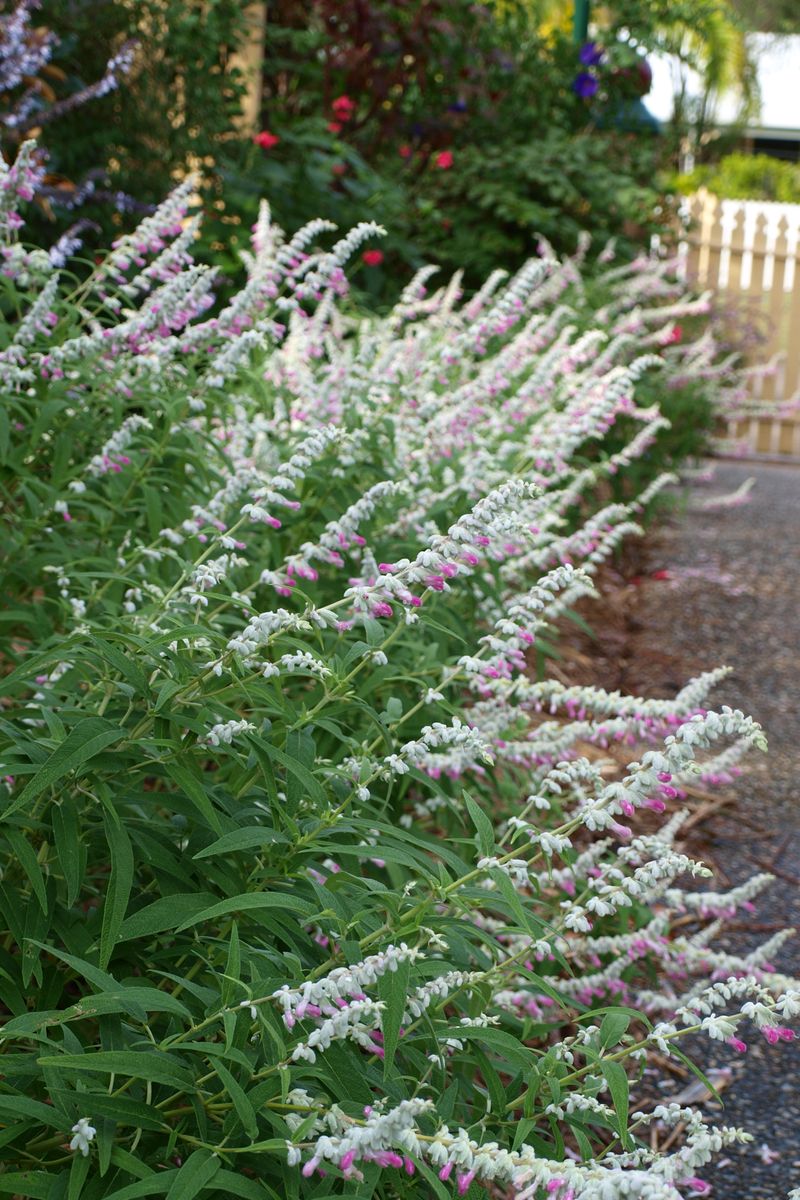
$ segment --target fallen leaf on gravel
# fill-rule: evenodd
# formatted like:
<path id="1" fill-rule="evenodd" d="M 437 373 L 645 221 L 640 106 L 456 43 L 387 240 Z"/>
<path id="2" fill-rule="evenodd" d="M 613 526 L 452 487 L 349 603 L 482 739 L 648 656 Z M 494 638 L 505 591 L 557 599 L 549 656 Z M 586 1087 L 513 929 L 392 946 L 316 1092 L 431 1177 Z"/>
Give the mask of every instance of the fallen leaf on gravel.
<path id="1" fill-rule="evenodd" d="M 700 1079 L 693 1081 L 678 1093 L 670 1098 L 671 1102 L 683 1105 L 697 1103 L 710 1098 L 713 1094 Z M 733 1071 L 729 1068 L 710 1069 L 707 1073 L 710 1082 L 718 1092 L 731 1084 Z"/>

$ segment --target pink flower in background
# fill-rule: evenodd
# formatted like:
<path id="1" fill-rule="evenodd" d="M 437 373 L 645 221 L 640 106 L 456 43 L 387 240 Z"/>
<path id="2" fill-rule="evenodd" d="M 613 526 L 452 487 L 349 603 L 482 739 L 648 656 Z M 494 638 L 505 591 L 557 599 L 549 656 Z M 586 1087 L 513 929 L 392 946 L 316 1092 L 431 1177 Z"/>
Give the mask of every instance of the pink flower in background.
<path id="1" fill-rule="evenodd" d="M 274 148 L 281 141 L 280 137 L 265 129 L 253 137 L 253 142 L 260 147 L 266 150 Z"/>
<path id="2" fill-rule="evenodd" d="M 327 130 L 333 134 L 339 134 L 342 129 L 342 124 L 337 121 L 332 121 L 327 124 Z"/>
<path id="3" fill-rule="evenodd" d="M 446 150 L 438 153 L 434 159 L 434 163 L 437 168 L 443 170 L 450 169 L 454 163 L 454 156 L 450 150 Z"/>
<path id="4" fill-rule="evenodd" d="M 332 103 L 332 110 L 337 121 L 345 122 L 351 119 L 356 107 L 355 103 L 348 95 L 344 94 L 335 99 Z"/>
<path id="5" fill-rule="evenodd" d="M 398 147 L 398 152 L 401 158 L 408 159 L 413 155 L 413 147 L 405 142 Z"/>
<path id="6" fill-rule="evenodd" d="M 371 249 L 363 252 L 362 257 L 362 261 L 368 266 L 379 266 L 384 260 L 384 253 L 379 249 Z"/>

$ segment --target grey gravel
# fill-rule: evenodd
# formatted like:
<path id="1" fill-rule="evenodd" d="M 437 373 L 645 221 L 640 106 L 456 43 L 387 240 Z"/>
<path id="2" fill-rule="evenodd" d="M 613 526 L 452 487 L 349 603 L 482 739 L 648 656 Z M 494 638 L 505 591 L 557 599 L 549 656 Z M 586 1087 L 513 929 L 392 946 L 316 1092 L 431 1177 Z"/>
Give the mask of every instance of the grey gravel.
<path id="1" fill-rule="evenodd" d="M 751 755 L 736 788 L 736 804 L 711 819 L 702 829 L 708 856 L 733 885 L 761 870 L 776 870 L 776 882 L 759 900 L 757 912 L 729 937 L 728 945 L 748 949 L 771 935 L 750 926 L 778 924 L 800 927 L 800 559 L 800 466 L 719 462 L 712 485 L 692 490 L 691 506 L 706 496 L 732 492 L 751 475 L 757 481 L 747 505 L 708 512 L 691 508 L 667 523 L 650 554 L 651 574 L 643 588 L 637 611 L 643 637 L 658 637 L 669 650 L 670 669 L 685 676 L 725 663 L 734 669 L 713 700 L 740 708 L 762 722 L 770 742 L 769 756 Z M 715 1121 L 747 1128 L 756 1137 L 753 1147 L 729 1152 L 727 1165 L 706 1168 L 701 1174 L 712 1183 L 714 1200 L 778 1200 L 800 1184 L 800 1037 L 791 1045 L 769 1046 L 752 1032 L 748 1054 L 740 1058 L 725 1048 L 720 1052 L 706 1042 L 694 1046 L 705 1068 L 728 1066 L 735 1070 L 735 1084 L 723 1093 L 724 1111 L 710 1114 Z M 783 972 L 800 977 L 800 935 L 786 945 L 774 964 Z M 762 1145 L 780 1156 L 767 1164 Z M 653 581 L 652 572 L 668 571 L 668 578 Z"/>

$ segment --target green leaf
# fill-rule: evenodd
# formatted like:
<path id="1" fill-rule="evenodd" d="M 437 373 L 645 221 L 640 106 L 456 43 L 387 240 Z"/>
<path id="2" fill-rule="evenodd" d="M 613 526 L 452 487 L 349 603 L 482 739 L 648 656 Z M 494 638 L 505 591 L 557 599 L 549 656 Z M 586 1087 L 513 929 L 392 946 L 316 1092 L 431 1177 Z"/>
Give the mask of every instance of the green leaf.
<path id="1" fill-rule="evenodd" d="M 106 968 L 113 953 L 124 918 L 130 896 L 134 873 L 134 863 L 132 847 L 127 833 L 115 811 L 107 807 L 104 814 L 106 835 L 111 857 L 111 873 L 103 908 L 99 958 L 101 970 Z"/>
<path id="2" fill-rule="evenodd" d="M 269 756 L 282 765 L 295 782 L 291 784 L 287 783 L 287 788 L 292 787 L 291 799 L 295 799 L 295 784 L 300 786 L 297 789 L 297 796 L 301 799 L 304 792 L 319 805 L 325 804 L 325 792 L 319 781 L 306 766 L 288 753 L 271 744 L 262 742 Z M 251 733 L 248 738 L 255 738 Z"/>
<path id="3" fill-rule="evenodd" d="M 198 852 L 193 856 L 195 860 L 238 851 L 251 849 L 269 844 L 280 843 L 287 844 L 288 840 L 285 835 L 269 827 L 247 826 L 230 832 L 222 836 L 209 846 Z"/>
<path id="4" fill-rule="evenodd" d="M 175 1174 L 173 1170 L 155 1172 L 153 1168 L 144 1162 L 140 1156 L 132 1154 L 119 1145 L 114 1145 L 111 1154 L 111 1160 L 115 1166 L 139 1180 L 152 1179 L 169 1179 Z M 162 1190 L 166 1191 L 166 1185 Z"/>
<path id="5" fill-rule="evenodd" d="M 103 1200 L 137 1200 L 141 1197 L 165 1193 L 179 1171 L 176 1169 L 149 1175 L 121 1188 L 107 1196 Z M 112 1154 L 112 1162 L 116 1156 Z"/>
<path id="6" fill-rule="evenodd" d="M 80 891 L 85 866 L 86 852 L 80 841 L 80 829 L 75 802 L 69 797 L 64 797 L 61 803 L 51 806 L 51 818 L 55 847 L 59 864 L 63 873 L 67 889 L 67 906 L 71 907 Z"/>
<path id="7" fill-rule="evenodd" d="M 718 1104 L 719 1103 L 722 1107 L 724 1103 L 719 1093 L 714 1085 L 703 1071 L 686 1055 L 678 1047 L 673 1040 L 670 1047 L 670 1052 L 678 1058 L 703 1084 L 708 1090 Z"/>
<path id="8" fill-rule="evenodd" d="M 513 884 L 506 873 L 500 869 L 493 868 L 488 872 L 506 902 L 510 911 L 519 923 L 520 927 L 537 938 L 541 937 L 544 932 L 544 927 L 540 921 L 524 907 L 522 897 Z"/>
<path id="9" fill-rule="evenodd" d="M 169 680 L 157 685 L 158 694 L 158 698 L 154 707 L 153 711 L 156 715 L 167 705 L 170 700 L 184 689 L 186 685 L 182 682 L 173 680 Z M 168 638 L 172 640 L 180 635 L 180 630 L 172 630 Z"/>
<path id="10" fill-rule="evenodd" d="M 92 1119 L 104 1117 L 126 1126 L 162 1132 L 169 1128 L 168 1124 L 155 1107 L 123 1095 L 116 1096 L 93 1092 L 91 1100 L 92 1110 Z M 74 1106 L 76 1093 L 72 1090 L 52 1091 L 52 1098 L 60 1100 L 71 1107 Z"/>
<path id="11" fill-rule="evenodd" d="M 606 1049 L 618 1044 L 626 1032 L 631 1021 L 631 1013 L 609 1011 L 603 1018 L 599 1030 L 599 1038 L 601 1046 Z"/>
<path id="12" fill-rule="evenodd" d="M 6 1113 L 12 1116 L 23 1116 L 33 1118 L 45 1125 L 57 1129 L 63 1127 L 64 1117 L 55 1107 L 22 1095 L 0 1095 L 0 1113 Z"/>
<path id="13" fill-rule="evenodd" d="M 20 809 L 70 772 L 79 767 L 113 743 L 121 740 L 126 736 L 125 731 L 98 717 L 87 717 L 80 721 L 70 732 L 65 739 L 50 755 L 44 764 L 0 816 L 7 817 Z"/>
<path id="14" fill-rule="evenodd" d="M 212 1180 L 220 1168 L 221 1164 L 220 1159 L 209 1151 L 199 1148 L 193 1152 L 180 1168 L 172 1182 L 167 1193 L 167 1200 L 193 1200 Z"/>
<path id="15" fill-rule="evenodd" d="M 60 1070 L 123 1075 L 136 1079 L 169 1085 L 182 1089 L 193 1088 L 194 1084 L 190 1072 L 180 1065 L 169 1055 L 149 1047 L 136 1051 L 103 1051 L 81 1054 L 62 1054 L 38 1058 L 37 1063 L 42 1067 L 53 1067 Z"/>
<path id="16" fill-rule="evenodd" d="M 29 1198 L 33 1200 L 45 1200 L 51 1189 L 53 1181 L 51 1172 L 35 1171 L 27 1172 L 8 1172 L 0 1173 L 0 1193 Z"/>
<path id="17" fill-rule="evenodd" d="M 230 1071 L 221 1063 L 216 1063 L 215 1069 L 229 1096 L 245 1131 L 251 1140 L 255 1140 L 258 1136 L 258 1125 L 255 1110 L 243 1088 L 236 1080 Z"/>
<path id="18" fill-rule="evenodd" d="M 229 1006 L 232 1002 L 236 985 L 241 980 L 241 957 L 240 942 L 237 923 L 234 921 L 230 932 L 228 956 L 221 991 L 222 1004 Z"/>
<path id="19" fill-rule="evenodd" d="M 491 821 L 476 802 L 475 802 L 466 791 L 462 793 L 468 811 L 477 832 L 479 848 L 483 857 L 489 857 L 494 853 L 495 845 L 494 831 Z"/>
<path id="20" fill-rule="evenodd" d="M 118 982 L 113 976 L 93 965 L 84 959 L 68 953 L 48 944 L 40 942 L 34 942 L 40 949 L 64 962 L 74 970 L 80 978 L 85 979 L 102 991 L 113 991 L 120 986 Z"/>
<path id="21" fill-rule="evenodd" d="M 36 1032 L 42 1028 L 62 1025 L 74 1021 L 114 1013 L 127 1013 L 143 1020 L 148 1012 L 164 1012 L 187 1018 L 191 1016 L 189 1009 L 169 993 L 156 988 L 132 986 L 122 987 L 114 991 L 89 995 L 66 1009 L 24 1013 L 8 1021 L 3 1027 L 4 1034 L 20 1034 Z"/>
<path id="22" fill-rule="evenodd" d="M 384 1052 L 383 1068 L 385 1079 L 391 1073 L 406 1004 L 408 993 L 410 966 L 409 961 L 402 961 L 396 971 L 388 971 L 379 978 L 378 987 L 379 999 L 385 1003 L 386 1007 L 383 1012 L 381 1024 L 384 1040 L 383 1044 Z"/>
<path id="23" fill-rule="evenodd" d="M 215 1177 L 214 1181 L 216 1190 L 224 1194 L 229 1194 L 240 1197 L 244 1200 L 265 1200 L 265 1185 L 257 1180 L 249 1178 L 237 1172 L 221 1169 Z"/>
<path id="24" fill-rule="evenodd" d="M 245 912 L 270 909 L 276 909 L 295 913 L 302 918 L 308 918 L 314 911 L 314 906 L 296 896 L 285 893 L 247 893 L 233 897 L 215 904 L 189 919 L 183 921 L 176 929 L 178 933 L 188 928 L 206 921 L 212 921 L 235 912 Z"/>
<path id="25" fill-rule="evenodd" d="M 89 1157 L 75 1153 L 70 1168 L 67 1195 L 67 1200 L 79 1200 L 91 1165 Z"/>
<path id="26" fill-rule="evenodd" d="M 489 1094 L 491 1105 L 491 1111 L 498 1116 L 504 1112 L 507 1099 L 507 1095 L 497 1072 L 487 1056 L 476 1044 L 470 1050 Z"/>
<path id="27" fill-rule="evenodd" d="M 218 814 L 215 810 L 201 780 L 184 767 L 175 763 L 167 763 L 165 769 L 167 774 L 180 790 L 194 805 L 206 824 L 219 834 L 223 833 L 223 827 Z"/>
<path id="28" fill-rule="evenodd" d="M 440 1181 L 437 1174 L 421 1159 L 415 1159 L 416 1166 L 422 1177 L 427 1183 L 432 1190 L 432 1194 L 439 1198 L 437 1200 L 453 1200 L 453 1195 L 452 1186 L 448 1188 Z"/>
<path id="29" fill-rule="evenodd" d="M 333 1093 L 337 1098 L 362 1105 L 371 1103 L 374 1097 L 364 1073 L 353 1070 L 353 1058 L 340 1043 L 334 1042 L 318 1060 L 319 1073 L 330 1081 L 329 1086 L 333 1088 Z"/>
<path id="30" fill-rule="evenodd" d="M 6 829 L 5 834 L 16 858 L 30 882 L 34 894 L 43 913 L 47 912 L 47 900 L 44 877 L 35 853 L 30 844 L 20 831 L 13 829 Z"/>
<path id="31" fill-rule="evenodd" d="M 107 641 L 99 639 L 94 634 L 94 647 L 103 659 L 109 663 L 136 691 L 140 696 L 146 696 L 148 691 L 147 678 L 139 668 L 132 653 L 126 653 Z"/>
<path id="32" fill-rule="evenodd" d="M 608 1059 L 600 1059 L 597 1064 L 606 1080 L 610 1091 L 613 1106 L 617 1114 L 619 1125 L 619 1133 L 623 1146 L 628 1147 L 630 1140 L 627 1132 L 629 1099 L 629 1082 L 625 1071 L 621 1064 Z"/>
<path id="33" fill-rule="evenodd" d="M 461 1040 L 476 1040 L 484 1043 L 496 1052 L 510 1064 L 522 1069 L 529 1069 L 533 1061 L 533 1052 L 512 1035 L 502 1030 L 492 1027 L 470 1027 L 454 1026 L 444 1031 L 439 1031 L 441 1036 L 455 1037 Z"/>
<path id="34" fill-rule="evenodd" d="M 200 892 L 196 894 L 183 893 L 162 897 L 129 916 L 123 921 L 118 938 L 120 942 L 153 935 L 176 927 L 176 922 L 189 920 L 215 902 L 216 898 L 212 893 Z"/>

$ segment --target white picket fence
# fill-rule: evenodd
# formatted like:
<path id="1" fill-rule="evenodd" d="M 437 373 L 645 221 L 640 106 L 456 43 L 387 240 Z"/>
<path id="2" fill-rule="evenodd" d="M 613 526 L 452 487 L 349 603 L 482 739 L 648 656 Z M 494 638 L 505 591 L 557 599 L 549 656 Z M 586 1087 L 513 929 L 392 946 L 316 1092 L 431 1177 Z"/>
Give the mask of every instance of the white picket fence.
<path id="1" fill-rule="evenodd" d="M 747 351 L 750 366 L 771 368 L 768 372 L 752 374 L 750 388 L 757 412 L 747 420 L 736 422 L 729 432 L 746 443 L 754 453 L 800 457 L 800 206 L 754 201 L 722 200 L 702 189 L 686 203 L 688 230 L 682 247 L 687 276 L 699 289 L 714 289 L 724 309 L 736 310 L 739 323 L 743 320 L 758 328 L 762 340 Z"/>

